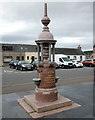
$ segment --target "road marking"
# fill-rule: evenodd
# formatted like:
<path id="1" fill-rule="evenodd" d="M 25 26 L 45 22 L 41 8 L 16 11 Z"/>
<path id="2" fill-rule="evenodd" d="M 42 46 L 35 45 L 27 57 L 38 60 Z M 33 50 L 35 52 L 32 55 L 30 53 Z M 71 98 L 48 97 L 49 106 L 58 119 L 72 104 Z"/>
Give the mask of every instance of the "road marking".
<path id="1" fill-rule="evenodd" d="M 6 70 L 2 71 L 5 73 L 15 73 L 13 74 L 18 73 L 22 73 L 20 74 L 27 73 L 32 73 L 36 71 L 20 71 L 12 70 L 14 71 Z"/>
<path id="2" fill-rule="evenodd" d="M 6 72 L 6 70 L 3 71 Z"/>
<path id="3" fill-rule="evenodd" d="M 8 71 L 4 70 L 4 72 L 14 72 L 12 71 L 6 70 Z"/>

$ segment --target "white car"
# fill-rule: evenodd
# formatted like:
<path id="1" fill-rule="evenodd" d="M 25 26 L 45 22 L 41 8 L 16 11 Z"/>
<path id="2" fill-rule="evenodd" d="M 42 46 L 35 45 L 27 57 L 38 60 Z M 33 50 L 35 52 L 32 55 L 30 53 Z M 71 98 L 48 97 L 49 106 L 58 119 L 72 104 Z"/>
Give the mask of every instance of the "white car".
<path id="1" fill-rule="evenodd" d="M 73 60 L 72 60 L 74 68 L 75 67 L 81 67 L 82 69 L 83 65 L 81 61 Z"/>

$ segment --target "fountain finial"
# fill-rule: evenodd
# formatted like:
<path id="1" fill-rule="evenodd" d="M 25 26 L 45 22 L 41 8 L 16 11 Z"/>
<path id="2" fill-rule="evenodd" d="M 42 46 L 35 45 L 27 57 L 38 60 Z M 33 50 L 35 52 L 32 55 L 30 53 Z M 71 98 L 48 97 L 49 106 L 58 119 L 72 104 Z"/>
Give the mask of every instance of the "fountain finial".
<path id="1" fill-rule="evenodd" d="M 45 3 L 44 8 L 44 16 L 47 16 L 47 3 Z"/>
<path id="2" fill-rule="evenodd" d="M 44 6 L 44 16 L 42 20 L 41 21 L 44 26 L 47 26 L 50 22 L 50 20 L 48 16 L 47 15 L 47 3 L 45 3 Z"/>

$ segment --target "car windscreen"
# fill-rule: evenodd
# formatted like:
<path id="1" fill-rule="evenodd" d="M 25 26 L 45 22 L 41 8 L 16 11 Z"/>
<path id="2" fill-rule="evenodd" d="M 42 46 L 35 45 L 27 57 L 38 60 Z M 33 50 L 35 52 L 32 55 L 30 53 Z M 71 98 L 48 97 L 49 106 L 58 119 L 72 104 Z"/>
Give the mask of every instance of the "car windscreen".
<path id="1" fill-rule="evenodd" d="M 14 63 L 20 62 L 18 60 L 14 60 Z"/>
<path id="2" fill-rule="evenodd" d="M 70 60 L 74 63 L 76 62 L 74 60 Z"/>
<path id="3" fill-rule="evenodd" d="M 61 58 L 65 61 L 72 61 L 68 58 L 63 57 Z"/>
<path id="4" fill-rule="evenodd" d="M 81 63 L 81 61 L 77 61 L 77 63 Z"/>
<path id="5" fill-rule="evenodd" d="M 21 64 L 31 64 L 28 62 L 21 62 Z"/>
<path id="6" fill-rule="evenodd" d="M 93 60 L 86 60 L 83 62 L 91 62 Z"/>

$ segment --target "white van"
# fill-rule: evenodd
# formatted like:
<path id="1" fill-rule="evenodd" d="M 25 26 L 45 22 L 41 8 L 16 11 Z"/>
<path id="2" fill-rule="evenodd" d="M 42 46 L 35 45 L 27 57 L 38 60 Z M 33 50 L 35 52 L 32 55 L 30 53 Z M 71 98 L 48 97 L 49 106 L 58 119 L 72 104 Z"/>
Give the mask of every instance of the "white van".
<path id="1" fill-rule="evenodd" d="M 59 55 L 55 55 L 55 61 L 57 64 L 58 68 L 67 68 L 65 67 L 72 68 L 73 67 L 73 63 L 66 55 L 58 54 Z"/>

